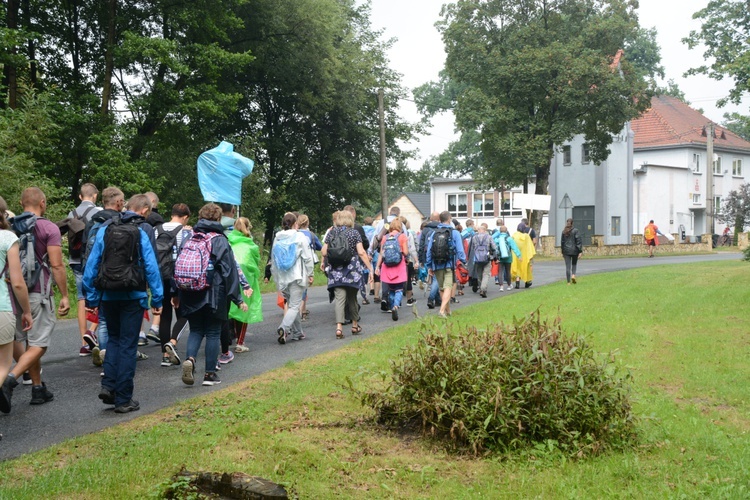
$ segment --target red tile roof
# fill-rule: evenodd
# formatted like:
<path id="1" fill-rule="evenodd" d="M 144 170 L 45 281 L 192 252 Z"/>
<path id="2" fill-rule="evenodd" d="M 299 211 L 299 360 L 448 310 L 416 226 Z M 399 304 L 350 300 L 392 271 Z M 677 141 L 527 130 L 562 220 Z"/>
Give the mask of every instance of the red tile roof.
<path id="1" fill-rule="evenodd" d="M 631 122 L 631 127 L 634 133 L 634 150 L 658 147 L 696 144 L 704 148 L 707 141 L 703 128 L 711 121 L 700 113 L 678 99 L 670 96 L 654 96 L 651 102 L 651 107 L 639 118 Z M 750 154 L 750 143 L 723 127 L 715 124 L 715 134 L 714 147 L 720 149 L 725 148 L 746 150 Z"/>

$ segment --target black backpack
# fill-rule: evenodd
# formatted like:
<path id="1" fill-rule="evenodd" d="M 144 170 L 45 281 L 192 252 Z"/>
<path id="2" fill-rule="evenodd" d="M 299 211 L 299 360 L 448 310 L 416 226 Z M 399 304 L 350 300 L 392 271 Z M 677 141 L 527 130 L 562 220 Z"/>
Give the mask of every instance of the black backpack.
<path id="1" fill-rule="evenodd" d="M 145 269 L 141 259 L 140 242 L 140 231 L 135 222 L 123 222 L 120 216 L 116 216 L 102 226 L 106 226 L 103 240 L 104 246 L 98 274 L 94 281 L 94 285 L 97 289 L 109 291 L 146 291 Z"/>
<path id="2" fill-rule="evenodd" d="M 184 227 L 180 224 L 174 229 L 170 231 L 165 230 L 162 224 L 156 227 L 157 235 L 155 240 L 156 246 L 156 256 L 161 276 L 163 281 L 168 281 L 173 278 L 175 263 L 178 254 L 177 241 L 177 237 Z"/>
<path id="3" fill-rule="evenodd" d="M 452 233 L 453 229 L 444 227 L 437 227 L 433 233 L 432 238 L 431 256 L 433 262 L 440 264 L 448 263 L 452 258 L 455 251 L 453 242 Z"/>
<path id="4" fill-rule="evenodd" d="M 336 231 L 328 245 L 327 254 L 329 266 L 337 267 L 345 266 L 349 264 L 353 256 L 346 234 L 347 230 L 339 230 L 341 231 Z"/>

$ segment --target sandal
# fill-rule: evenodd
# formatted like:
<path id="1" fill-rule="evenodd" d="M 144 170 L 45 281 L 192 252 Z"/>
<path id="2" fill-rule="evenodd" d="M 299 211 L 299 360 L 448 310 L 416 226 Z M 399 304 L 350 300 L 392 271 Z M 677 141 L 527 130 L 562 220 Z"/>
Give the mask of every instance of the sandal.
<path id="1" fill-rule="evenodd" d="M 339 339 L 343 339 L 344 337 L 343 331 L 341 329 L 337 329 L 336 332 L 336 338 Z"/>
<path id="2" fill-rule="evenodd" d="M 358 326 L 354 327 L 353 326 L 351 331 L 352 335 L 358 335 L 362 333 L 362 328 L 359 324 Z"/>
<path id="3" fill-rule="evenodd" d="M 306 310 L 301 314 L 301 320 L 303 321 L 307 321 L 309 317 L 309 312 L 310 311 Z"/>

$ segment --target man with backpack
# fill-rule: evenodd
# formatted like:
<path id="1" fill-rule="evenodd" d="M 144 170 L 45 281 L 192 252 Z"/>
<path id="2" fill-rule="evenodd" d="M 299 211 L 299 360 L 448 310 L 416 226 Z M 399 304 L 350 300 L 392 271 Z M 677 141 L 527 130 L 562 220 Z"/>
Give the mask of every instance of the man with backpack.
<path id="1" fill-rule="evenodd" d="M 419 241 L 418 260 L 426 268 L 426 257 L 427 247 L 434 231 L 439 225 L 439 212 L 433 211 L 427 224 L 422 230 Z M 436 304 L 440 307 L 441 301 L 437 280 L 433 279 L 429 279 L 430 285 L 430 289 L 427 303 L 428 309 L 434 309 Z"/>
<path id="2" fill-rule="evenodd" d="M 469 254 L 473 255 L 473 265 L 474 267 L 473 274 L 480 281 L 479 286 L 479 292 L 481 297 L 486 298 L 491 269 L 491 261 L 497 257 L 497 248 L 494 243 L 493 239 L 487 231 L 488 226 L 485 222 L 479 225 L 479 230 L 471 237 Z"/>
<path id="3" fill-rule="evenodd" d="M 79 197 L 81 203 L 72 211 L 68 214 L 68 218 L 81 221 L 84 225 L 84 229 L 79 232 L 68 231 L 69 257 L 69 264 L 75 279 L 78 306 L 77 317 L 81 341 L 80 356 L 86 356 L 91 355 L 92 349 L 96 347 L 96 336 L 87 326 L 85 307 L 85 298 L 82 285 L 83 273 L 82 257 L 85 251 L 87 240 L 86 229 L 90 228 L 92 219 L 101 208 L 96 206 L 96 202 L 99 192 L 96 186 L 91 183 L 86 183 L 81 186 Z"/>
<path id="4" fill-rule="evenodd" d="M 452 225 L 450 212 L 444 211 L 439 214 L 440 223 L 428 241 L 425 260 L 429 275 L 436 279 L 441 293 L 442 302 L 439 314 L 439 318 L 446 319 L 450 314 L 450 303 L 454 280 L 454 271 L 458 262 L 466 263 L 466 258 L 460 233 Z"/>
<path id="5" fill-rule="evenodd" d="M 162 314 L 155 317 L 151 327 L 158 335 L 162 350 L 162 366 L 180 365 L 181 361 L 176 352 L 175 347 L 180 334 L 188 322 L 172 305 L 174 268 L 182 243 L 191 234 L 186 227 L 191 211 L 185 203 L 178 203 L 173 206 L 171 214 L 171 221 L 155 226 L 156 255 L 163 284 L 164 298 Z M 177 314 L 177 321 L 174 329 L 171 330 L 173 311 Z"/>
<path id="6" fill-rule="evenodd" d="M 18 378 L 28 371 L 32 382 L 32 395 L 30 403 L 34 405 L 43 404 L 53 400 L 53 395 L 47 388 L 41 377 L 41 359 L 49 346 L 56 321 L 53 293 L 51 283 L 54 279 L 62 296 L 56 312 L 61 316 L 66 315 L 70 309 L 68 296 L 66 275 L 61 246 L 61 234 L 57 225 L 43 217 L 46 211 L 47 203 L 45 194 L 37 187 L 29 187 L 22 192 L 21 203 L 24 211 L 10 221 L 12 230 L 19 236 L 19 250 L 23 273 L 29 293 L 33 325 L 30 330 L 24 331 L 21 312 L 16 315 L 17 320 L 14 349 L 16 364 L 3 383 L 3 390 L 9 400 L 14 387 L 18 385 Z"/>
<path id="7" fill-rule="evenodd" d="M 140 409 L 139 403 L 132 398 L 137 357 L 137 349 L 140 327 L 145 310 L 149 308 L 149 287 L 151 292 L 151 305 L 154 315 L 161 315 L 163 296 L 162 281 L 151 240 L 141 226 L 146 218 L 132 211 L 126 211 L 107 220 L 96 233 L 92 249 L 86 261 L 83 284 L 86 295 L 86 308 L 92 312 L 102 308 L 108 329 L 107 354 L 104 363 L 104 370 L 99 397 L 105 405 L 114 405 L 115 413 L 126 413 Z"/>

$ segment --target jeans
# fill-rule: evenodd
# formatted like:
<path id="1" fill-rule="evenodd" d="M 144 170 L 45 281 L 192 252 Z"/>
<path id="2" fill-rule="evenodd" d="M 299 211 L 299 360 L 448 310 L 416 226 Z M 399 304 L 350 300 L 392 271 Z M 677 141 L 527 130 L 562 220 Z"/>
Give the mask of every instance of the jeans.
<path id="1" fill-rule="evenodd" d="M 206 341 L 205 346 L 205 373 L 216 372 L 220 347 L 220 338 L 223 321 L 214 317 L 213 313 L 209 306 L 205 306 L 187 317 L 190 328 L 187 344 L 187 350 L 186 357 L 195 360 L 202 342 L 205 336 Z"/>
<path id="2" fill-rule="evenodd" d="M 428 298 L 428 301 L 437 305 L 441 304 L 441 299 L 439 291 L 439 286 L 437 282 L 437 278 L 436 280 L 434 276 L 430 281 L 430 290 Z"/>
<path id="3" fill-rule="evenodd" d="M 107 346 L 107 353 L 104 363 L 104 376 L 101 383 L 102 387 L 115 393 L 115 405 L 120 406 L 126 404 L 132 399 L 137 358 L 137 346 L 141 324 L 144 312 L 139 300 L 118 300 L 116 301 L 102 301 L 101 306 L 107 319 L 109 334 Z"/>
<path id="4" fill-rule="evenodd" d="M 287 311 L 283 318 L 279 328 L 283 328 L 286 333 L 290 334 L 293 338 L 302 334 L 300 315 L 300 309 L 303 295 L 307 288 L 300 284 L 300 280 L 293 282 L 289 283 L 285 289 L 281 291 L 282 294 L 287 301 Z"/>
<path id="5" fill-rule="evenodd" d="M 99 346 L 101 350 L 106 350 L 108 342 L 109 336 L 108 328 L 106 319 L 103 312 L 103 310 L 100 306 L 99 312 L 97 332 L 97 339 Z M 139 327 L 139 333 L 140 331 L 140 325 Z"/>
<path id="6" fill-rule="evenodd" d="M 391 309 L 395 307 L 401 307 L 402 298 L 404 293 L 404 289 L 405 283 L 400 283 L 396 284 L 394 283 L 390 283 L 388 289 L 389 287 L 388 294 L 389 304 Z"/>

